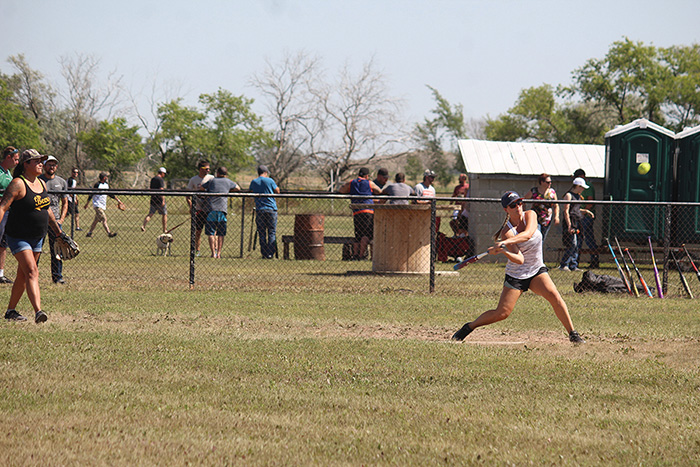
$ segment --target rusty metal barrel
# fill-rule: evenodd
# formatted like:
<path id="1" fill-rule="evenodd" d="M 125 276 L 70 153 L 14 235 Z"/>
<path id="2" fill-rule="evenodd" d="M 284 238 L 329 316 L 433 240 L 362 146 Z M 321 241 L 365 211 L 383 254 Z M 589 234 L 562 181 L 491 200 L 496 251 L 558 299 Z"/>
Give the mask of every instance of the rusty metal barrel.
<path id="1" fill-rule="evenodd" d="M 295 216 L 294 233 L 294 255 L 296 260 L 325 260 L 324 241 L 324 228 L 325 216 L 318 214 L 298 214 Z"/>

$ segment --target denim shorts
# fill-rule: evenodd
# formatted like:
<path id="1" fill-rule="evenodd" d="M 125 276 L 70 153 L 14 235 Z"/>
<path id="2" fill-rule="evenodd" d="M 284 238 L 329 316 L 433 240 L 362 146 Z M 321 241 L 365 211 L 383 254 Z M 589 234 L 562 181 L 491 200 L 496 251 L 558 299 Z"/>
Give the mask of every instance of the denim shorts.
<path id="1" fill-rule="evenodd" d="M 37 238 L 31 239 L 18 239 L 10 236 L 6 236 L 7 242 L 9 247 L 12 254 L 15 255 L 20 252 L 26 250 L 31 250 L 36 253 L 40 253 L 42 250 L 44 239 L 44 237 Z"/>

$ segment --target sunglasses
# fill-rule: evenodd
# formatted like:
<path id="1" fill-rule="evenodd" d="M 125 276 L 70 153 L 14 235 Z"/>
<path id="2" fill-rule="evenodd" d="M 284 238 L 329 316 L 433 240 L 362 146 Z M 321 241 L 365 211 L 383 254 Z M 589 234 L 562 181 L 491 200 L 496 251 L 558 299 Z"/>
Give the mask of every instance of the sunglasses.
<path id="1" fill-rule="evenodd" d="M 552 181 L 551 180 L 547 180 L 543 182 L 547 184 L 552 184 Z"/>
<path id="2" fill-rule="evenodd" d="M 522 205 L 522 200 L 517 200 L 507 206 L 512 209 L 513 209 L 517 207 Z"/>

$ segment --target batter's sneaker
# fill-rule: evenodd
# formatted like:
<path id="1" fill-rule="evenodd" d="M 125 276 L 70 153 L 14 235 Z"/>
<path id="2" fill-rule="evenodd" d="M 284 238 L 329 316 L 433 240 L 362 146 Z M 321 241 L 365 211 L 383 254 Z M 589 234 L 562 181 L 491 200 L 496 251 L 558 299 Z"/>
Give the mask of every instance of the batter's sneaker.
<path id="1" fill-rule="evenodd" d="M 469 323 L 466 323 L 461 329 L 454 333 L 453 337 L 452 335 L 452 340 L 461 341 L 463 341 L 473 330 L 469 325 Z"/>
<path id="2" fill-rule="evenodd" d="M 41 311 L 37 311 L 35 315 L 35 323 L 42 323 L 47 321 L 48 317 L 45 312 Z"/>
<path id="3" fill-rule="evenodd" d="M 569 333 L 569 341 L 575 344 L 581 344 L 585 343 L 585 340 L 583 340 L 577 331 L 573 330 Z"/>
<path id="4" fill-rule="evenodd" d="M 16 311 L 16 310 L 12 309 L 6 311 L 5 316 L 4 316 L 6 320 L 15 321 L 26 321 L 27 319 Z"/>

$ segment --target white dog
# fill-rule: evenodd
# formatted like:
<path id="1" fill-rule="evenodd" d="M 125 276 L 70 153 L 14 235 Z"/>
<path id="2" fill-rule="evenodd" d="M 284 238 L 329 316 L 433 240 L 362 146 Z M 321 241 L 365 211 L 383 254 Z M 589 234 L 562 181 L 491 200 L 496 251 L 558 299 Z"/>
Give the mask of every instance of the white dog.
<path id="1" fill-rule="evenodd" d="M 170 247 L 173 240 L 173 236 L 169 233 L 163 233 L 156 238 L 157 251 L 156 255 L 170 256 Z"/>

